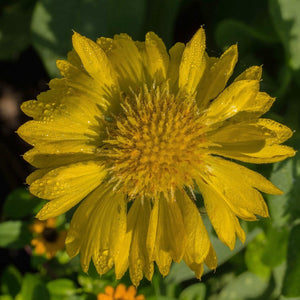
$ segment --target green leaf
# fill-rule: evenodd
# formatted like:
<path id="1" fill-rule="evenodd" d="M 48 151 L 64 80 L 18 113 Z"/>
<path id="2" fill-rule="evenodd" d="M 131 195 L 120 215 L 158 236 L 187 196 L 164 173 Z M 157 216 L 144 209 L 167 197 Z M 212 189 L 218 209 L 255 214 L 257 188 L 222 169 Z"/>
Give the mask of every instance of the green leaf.
<path id="1" fill-rule="evenodd" d="M 148 0 L 147 3 L 147 14 L 146 14 L 144 30 L 145 32 L 149 31 L 153 31 L 161 37 L 168 48 L 172 47 L 173 40 L 173 36 L 174 24 L 176 20 L 177 15 L 180 8 L 180 4 L 184 1 L 180 0 Z"/>
<path id="2" fill-rule="evenodd" d="M 273 43 L 277 42 L 277 37 L 271 36 L 273 35 L 268 35 L 258 30 L 257 28 L 251 27 L 243 23 L 243 22 L 231 19 L 225 19 L 218 23 L 215 33 L 215 38 L 217 43 L 220 48 L 226 48 L 233 44 L 239 43 L 239 50 L 243 52 L 244 50 L 249 49 L 250 44 L 255 42 L 256 39 L 265 43 Z"/>
<path id="3" fill-rule="evenodd" d="M 288 249 L 287 262 L 287 266 L 283 284 L 283 295 L 289 297 L 296 297 L 300 296 L 300 253 L 299 251 L 300 247 L 300 223 L 292 228 L 289 239 Z"/>
<path id="4" fill-rule="evenodd" d="M 199 283 L 191 285 L 190 286 L 184 289 L 181 293 L 179 297 L 179 300 L 204 300 L 205 298 L 206 290 L 206 286 L 202 283 Z"/>
<path id="5" fill-rule="evenodd" d="M 56 258 L 61 265 L 64 265 L 70 262 L 71 259 L 65 251 L 58 251 L 56 255 Z"/>
<path id="6" fill-rule="evenodd" d="M 244 244 L 238 240 L 236 241 L 236 245 L 234 249 L 235 250 L 231 250 L 216 237 L 215 236 L 211 237 L 211 241 L 216 252 L 218 260 L 218 266 L 219 266 L 227 261 L 233 256 L 245 248 L 247 245 L 261 230 L 260 228 L 255 228 L 255 229 L 248 233 L 246 231 L 246 240 Z M 209 272 L 212 270 L 206 269 L 205 268 L 205 273 Z"/>
<path id="7" fill-rule="evenodd" d="M 35 7 L 32 22 L 32 26 L 33 44 L 40 54 L 47 69 L 51 76 L 57 76 L 58 72 L 55 63 L 57 59 L 66 57 L 68 51 L 72 49 L 71 41 L 72 29 L 87 37 L 94 40 L 101 36 L 111 36 L 118 33 L 125 32 L 136 39 L 142 36 L 141 31 L 146 7 L 145 0 L 121 1 L 123 0 L 77 0 L 79 1 L 67 0 L 63 1 L 59 0 L 40 0 Z"/>
<path id="8" fill-rule="evenodd" d="M 272 292 L 271 296 L 276 299 L 282 294 L 282 288 L 284 276 L 286 269 L 286 262 L 285 260 L 282 264 L 273 269 L 274 287 L 272 290 Z M 269 287 L 270 289 L 270 286 Z"/>
<path id="9" fill-rule="evenodd" d="M 106 8 L 108 15 L 106 16 L 107 28 L 107 35 L 110 36 L 123 32 L 128 34 L 136 39 L 143 36 L 142 28 L 146 12 L 147 12 L 146 0 L 133 0 L 129 1 L 119 0 L 107 0 L 102 2 L 100 9 Z M 97 3 L 102 1 L 96 1 Z"/>
<path id="10" fill-rule="evenodd" d="M 268 205 L 271 217 L 272 223 L 275 227 L 281 227 L 291 223 L 295 221 L 300 218 L 300 207 L 298 203 L 298 196 L 300 192 L 300 155 L 298 151 L 296 156 L 281 162 L 274 164 L 270 179 L 272 182 L 285 193 L 282 195 L 267 195 Z M 300 141 L 300 136 L 296 134 L 293 138 L 296 150 L 299 149 Z"/>
<path id="11" fill-rule="evenodd" d="M 27 224 L 24 223 L 20 221 L 8 221 L 0 224 L 0 247 L 17 248 L 23 247 L 24 246 L 30 242 L 31 236 L 30 232 L 29 232 Z"/>
<path id="12" fill-rule="evenodd" d="M 266 236 L 263 232 L 256 236 L 254 240 L 249 243 L 246 249 L 245 257 L 245 261 L 248 268 L 251 272 L 263 278 L 269 278 L 271 273 L 271 269 L 262 262 L 262 258 L 267 240 Z"/>
<path id="13" fill-rule="evenodd" d="M 300 300 L 300 297 L 285 297 L 282 295 L 280 295 L 279 300 Z"/>
<path id="14" fill-rule="evenodd" d="M 3 208 L 3 215 L 8 218 L 18 219 L 35 214 L 36 214 L 41 207 L 45 202 L 45 201 L 31 195 L 29 191 L 28 191 L 24 188 L 18 188 L 13 191 L 13 192 L 9 194 L 5 201 Z"/>
<path id="15" fill-rule="evenodd" d="M 172 298 L 165 296 L 151 296 L 146 298 L 148 299 L 146 300 L 177 300 L 176 298 Z"/>
<path id="16" fill-rule="evenodd" d="M 286 228 L 274 228 L 270 226 L 267 232 L 267 242 L 264 248 L 264 251 L 262 257 L 262 262 L 266 265 L 272 268 L 274 268 L 279 265 L 285 260 L 287 251 L 289 232 Z M 276 249 L 276 251 L 273 250 Z"/>
<path id="17" fill-rule="evenodd" d="M 221 293 L 219 295 L 218 300 L 237 300 L 256 299 L 267 289 L 268 285 L 268 281 L 265 281 L 258 277 L 254 274 L 250 272 L 245 272 L 240 275 L 231 281 L 226 287 L 222 289 Z"/>
<path id="18" fill-rule="evenodd" d="M 0 300 L 14 300 L 14 298 L 12 296 L 8 295 L 0 295 Z"/>
<path id="19" fill-rule="evenodd" d="M 105 287 L 111 283 L 111 281 L 110 279 L 106 279 L 102 277 L 100 278 L 102 279 L 96 279 L 85 274 L 79 274 L 77 280 L 79 281 L 78 282 L 86 293 L 92 293 L 97 294 L 103 291 Z"/>
<path id="20" fill-rule="evenodd" d="M 3 272 L 1 276 L 1 293 L 4 294 L 8 294 L 14 297 L 18 294 L 21 288 L 22 279 L 22 275 L 13 265 L 9 265 Z"/>
<path id="21" fill-rule="evenodd" d="M 51 282 L 47 283 L 47 288 L 52 298 L 53 295 L 54 297 L 59 296 L 70 296 L 76 294 L 76 289 L 77 289 L 75 284 L 72 280 L 68 279 L 56 279 L 58 280 L 49 281 Z"/>
<path id="22" fill-rule="evenodd" d="M 27 1 L 21 0 L 17 3 L 10 3 L 10 5 L 5 6 L 1 12 L 0 19 L 0 60 L 16 59 L 22 50 L 23 50 L 30 45 L 31 38 L 30 37 L 30 25 L 33 7 L 36 0 L 31 0 Z"/>
<path id="23" fill-rule="evenodd" d="M 32 267 L 38 269 L 44 264 L 47 260 L 46 256 L 44 256 L 38 255 L 33 252 L 30 258 L 30 262 Z"/>
<path id="24" fill-rule="evenodd" d="M 66 297 L 61 298 L 63 300 L 97 300 L 97 299 L 96 295 L 89 294 L 85 294 L 83 295 L 73 295 Z M 58 300 L 59 298 L 55 298 L 55 300 L 57 299 Z M 53 300 L 54 300 L 54 298 L 50 299 Z"/>
<path id="25" fill-rule="evenodd" d="M 269 0 L 270 12 L 273 19 L 274 26 L 277 31 L 279 36 L 281 39 L 286 51 L 286 54 L 290 67 L 294 69 L 300 69 L 300 16 L 299 12 L 300 10 L 300 0 Z"/>
<path id="26" fill-rule="evenodd" d="M 24 300 L 42 300 L 40 299 L 46 300 L 50 300 L 49 292 L 48 291 L 44 283 L 39 277 L 39 275 L 35 275 L 27 273 L 24 278 L 23 281 L 21 291 L 21 295 Z"/>

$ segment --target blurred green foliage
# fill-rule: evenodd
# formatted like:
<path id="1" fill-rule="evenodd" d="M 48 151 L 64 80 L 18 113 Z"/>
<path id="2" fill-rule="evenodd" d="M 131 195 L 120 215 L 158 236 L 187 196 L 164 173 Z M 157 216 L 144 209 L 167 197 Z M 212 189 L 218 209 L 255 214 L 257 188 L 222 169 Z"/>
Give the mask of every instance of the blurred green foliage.
<path id="1" fill-rule="evenodd" d="M 197 28 L 204 24 L 207 35 L 207 52 L 218 57 L 229 45 L 238 43 L 240 60 L 236 70 L 236 74 L 254 64 L 264 66 L 262 89 L 278 98 L 269 114 L 274 119 L 286 124 L 296 131 L 290 143 L 298 151 L 300 147 L 299 123 L 300 107 L 300 0 L 254 0 L 250 1 L 222 0 L 67 0 L 1 0 L 0 5 L 0 60 L 15 60 L 28 46 L 33 46 L 40 56 L 50 76 L 57 76 L 55 61 L 66 56 L 71 47 L 71 35 L 74 30 L 95 40 L 98 36 L 112 36 L 117 33 L 126 32 L 135 39 L 143 40 L 146 32 L 152 30 L 162 37 L 168 47 L 178 40 L 186 42 Z M 300 166 L 299 153 L 294 158 L 268 166 L 256 166 L 257 170 L 270 178 L 272 182 L 285 192 L 279 196 L 270 195 L 266 197 L 270 212 L 270 219 L 243 225 L 248 235 L 245 244 L 238 243 L 232 252 L 217 239 L 206 217 L 205 221 L 218 257 L 219 266 L 215 273 L 206 269 L 201 283 L 194 279 L 194 274 L 182 263 L 173 265 L 169 274 L 165 279 L 156 271 L 151 284 L 143 280 L 137 293 L 146 295 L 146 299 L 215 300 L 232 300 L 269 299 L 273 300 L 300 299 Z M 78 257 L 70 260 L 63 251 L 50 260 L 32 253 L 29 246 L 32 235 L 29 228 L 35 214 L 44 202 L 30 195 L 27 190 L 21 188 L 12 192 L 4 203 L 0 227 L 0 246 L 11 253 L 17 249 L 25 249 L 30 259 L 30 268 L 20 271 L 18 265 L 10 264 L 1 272 L 0 300 L 33 300 L 37 299 L 64 300 L 92 300 L 108 285 L 117 285 L 112 271 L 100 278 L 92 266 L 87 274 L 82 273 Z M 60 227 L 68 226 L 68 217 L 60 219 Z M 126 285 L 130 284 L 128 274 L 122 280 Z"/>

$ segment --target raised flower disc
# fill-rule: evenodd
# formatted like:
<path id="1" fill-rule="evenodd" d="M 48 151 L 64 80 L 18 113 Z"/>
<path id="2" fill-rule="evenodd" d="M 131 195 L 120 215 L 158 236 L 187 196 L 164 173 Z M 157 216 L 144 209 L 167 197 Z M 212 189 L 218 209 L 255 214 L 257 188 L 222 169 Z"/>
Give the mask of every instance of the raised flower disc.
<path id="1" fill-rule="evenodd" d="M 167 52 L 162 40 L 152 32 L 147 33 L 145 42 L 135 42 L 126 34 L 117 35 L 113 38 L 99 38 L 96 43 L 76 33 L 72 36 L 74 50 L 69 53 L 67 61 L 58 61 L 57 65 L 63 78 L 51 80 L 50 90 L 39 95 L 37 100 L 27 101 L 22 106 L 22 110 L 33 119 L 19 128 L 18 135 L 35 147 L 23 155 L 25 159 L 38 169 L 26 179 L 32 194 L 50 200 L 36 216 L 42 220 L 60 215 L 82 201 L 73 216 L 66 242 L 67 253 L 71 256 L 81 253 L 82 270 L 87 271 L 92 258 L 98 272 L 102 275 L 115 265 L 116 278 L 121 278 L 128 268 L 132 282 L 137 286 L 144 275 L 151 281 L 154 261 L 163 275 L 168 274 L 171 262 L 184 260 L 197 276 L 201 277 L 204 262 L 211 268 L 216 268 L 216 257 L 195 202 L 194 189 L 201 192 L 207 214 L 220 240 L 233 249 L 237 235 L 241 241 L 245 241 L 245 234 L 237 219 L 256 220 L 256 215 L 268 217 L 267 207 L 259 191 L 272 194 L 282 194 L 275 186 L 261 175 L 222 157 L 253 163 L 268 163 L 282 160 L 295 154 L 291 147 L 280 145 L 292 135 L 290 128 L 271 120 L 260 118 L 271 106 L 274 100 L 268 94 L 259 91 L 262 69 L 257 66 L 249 68 L 240 75 L 226 88 L 227 83 L 237 61 L 237 47 L 233 44 L 220 58 L 209 57 L 205 51 L 205 32 L 201 27 L 187 45 L 178 42 Z"/>

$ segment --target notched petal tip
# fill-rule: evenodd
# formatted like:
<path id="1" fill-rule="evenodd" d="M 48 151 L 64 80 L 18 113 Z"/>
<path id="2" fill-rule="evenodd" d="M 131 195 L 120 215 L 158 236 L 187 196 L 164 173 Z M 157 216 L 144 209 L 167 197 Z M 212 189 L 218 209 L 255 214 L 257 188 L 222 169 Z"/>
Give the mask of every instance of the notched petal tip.
<path id="1" fill-rule="evenodd" d="M 150 39 L 157 39 L 161 40 L 161 39 L 155 32 L 151 31 L 147 32 L 145 36 L 145 40 Z"/>
<path id="2" fill-rule="evenodd" d="M 207 255 L 207 256 L 204 261 L 208 268 L 214 270 L 217 268 L 217 256 L 214 249 L 211 244 L 208 254 Z"/>
<path id="3" fill-rule="evenodd" d="M 56 65 L 58 69 L 59 69 L 63 68 L 65 64 L 65 60 L 61 60 L 59 59 L 57 60 L 56 61 Z"/>
<path id="4" fill-rule="evenodd" d="M 251 66 L 243 72 L 238 76 L 236 78 L 234 81 L 247 80 L 255 80 L 259 81 L 261 80 L 262 72 L 262 66 Z"/>

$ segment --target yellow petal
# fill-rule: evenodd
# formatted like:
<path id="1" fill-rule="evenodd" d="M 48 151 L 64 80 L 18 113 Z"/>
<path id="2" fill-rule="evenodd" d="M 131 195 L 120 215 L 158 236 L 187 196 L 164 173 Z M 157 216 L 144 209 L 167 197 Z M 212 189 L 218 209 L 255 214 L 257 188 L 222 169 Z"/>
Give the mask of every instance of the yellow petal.
<path id="1" fill-rule="evenodd" d="M 67 57 L 68 61 L 73 65 L 79 69 L 85 72 L 86 72 L 79 56 L 73 48 L 72 50 L 68 52 Z"/>
<path id="2" fill-rule="evenodd" d="M 86 71 L 79 67 L 74 65 L 70 62 L 65 60 L 56 60 L 56 65 L 60 72 L 60 74 L 70 80 L 76 81 L 71 83 L 80 85 L 93 80 L 93 79 Z M 80 79 L 82 80 L 78 80 L 77 76 L 78 76 L 82 77 Z"/>
<path id="3" fill-rule="evenodd" d="M 69 165 L 54 169 L 49 172 L 42 177 L 38 179 L 31 183 L 30 189 L 31 193 L 41 198 L 48 199 L 54 199 L 63 195 L 69 192 L 74 189 L 77 189 L 87 184 L 91 179 L 93 183 L 93 178 L 102 178 L 105 173 L 104 169 L 101 162 L 95 161 L 90 161 L 85 163 L 76 163 L 72 165 Z"/>
<path id="4" fill-rule="evenodd" d="M 32 117 L 38 121 L 43 121 L 47 123 L 64 122 L 67 127 L 68 123 L 72 125 L 77 124 L 81 127 L 88 128 L 99 125 L 99 118 L 101 118 L 103 112 L 99 109 L 105 110 L 108 105 L 108 103 L 101 92 L 101 89 L 97 88 L 96 83 L 94 80 L 84 73 L 77 70 L 79 74 L 75 74 L 71 80 L 66 78 L 60 79 L 54 79 L 49 83 L 50 90 L 42 93 L 37 97 L 38 101 L 33 100 L 27 101 L 22 104 L 21 108 L 27 115 Z"/>
<path id="5" fill-rule="evenodd" d="M 207 158 L 208 168 L 204 179 L 212 188 L 217 195 L 225 201 L 235 215 L 247 220 L 256 220 L 256 214 L 267 218 L 268 214 L 268 210 L 266 204 L 257 189 L 277 194 L 281 192 L 269 181 L 259 174 L 239 165 L 217 157 Z M 244 178 L 241 182 L 240 178 Z"/>
<path id="6" fill-rule="evenodd" d="M 215 145 L 220 145 L 218 146 L 212 146 L 212 149 L 218 149 L 224 152 L 225 151 L 232 153 L 238 152 L 255 156 L 255 153 L 262 151 L 264 147 L 275 144 L 282 143 L 292 136 L 292 131 L 287 127 L 272 120 L 262 118 L 257 120 L 246 122 L 237 123 L 228 121 L 228 125 L 220 128 L 207 134 L 207 138 Z"/>
<path id="7" fill-rule="evenodd" d="M 159 271 L 164 277 L 167 275 L 168 275 L 172 261 L 172 257 L 169 251 L 167 251 L 162 248 L 158 248 L 156 249 L 155 250 L 155 260 L 158 267 Z"/>
<path id="8" fill-rule="evenodd" d="M 183 43 L 177 43 L 169 50 L 170 60 L 168 71 L 168 77 L 170 81 L 170 87 L 175 89 L 175 86 L 178 80 L 179 68 L 182 56 L 185 46 Z"/>
<path id="9" fill-rule="evenodd" d="M 129 272 L 132 283 L 137 286 L 142 279 L 145 273 L 148 279 L 151 280 L 154 270 L 153 262 L 149 260 L 148 254 L 146 246 L 147 235 L 144 233 L 147 233 L 148 229 L 150 214 L 151 210 L 150 203 L 148 199 L 142 203 L 140 199 L 136 199 L 130 209 L 128 217 L 128 231 L 132 231 L 132 240 L 130 249 L 129 260 Z"/>
<path id="10" fill-rule="evenodd" d="M 99 38 L 97 42 L 106 54 L 110 61 L 117 75 L 122 92 L 128 92 L 130 87 L 135 89 L 143 85 L 144 80 L 145 76 L 143 67 L 143 63 L 141 55 L 136 46 L 134 42 L 127 34 L 122 34 L 118 35 L 114 35 L 114 39 L 106 38 Z"/>
<path id="11" fill-rule="evenodd" d="M 54 89 L 59 88 L 64 84 L 67 90 L 67 96 L 70 96 L 72 90 L 76 91 L 75 95 L 79 93 L 86 98 L 85 105 L 89 102 L 89 106 L 95 105 L 95 103 L 103 109 L 106 109 L 109 104 L 107 100 L 104 99 L 106 92 L 101 85 L 90 76 L 86 72 L 71 64 L 70 62 L 62 60 L 58 60 L 56 63 L 58 68 L 65 79 L 55 80 L 50 81 L 50 87 Z M 64 100 L 67 101 L 68 99 Z"/>
<path id="12" fill-rule="evenodd" d="M 195 272 L 195 274 L 196 278 L 200 280 L 202 276 L 204 268 L 203 265 L 203 263 L 198 264 L 196 263 L 189 263 L 185 260 L 186 263 L 191 270 Z"/>
<path id="13" fill-rule="evenodd" d="M 70 106 L 71 111 L 75 110 L 75 112 L 77 111 L 75 105 L 77 104 L 82 112 L 82 113 L 86 114 L 86 119 L 90 119 L 90 115 L 95 117 L 95 111 L 98 117 L 102 115 L 101 110 L 106 109 L 110 102 L 113 95 L 108 95 L 106 90 L 101 87 L 97 82 L 83 72 L 74 75 L 72 79 L 68 78 L 55 79 L 51 80 L 49 84 L 50 90 L 44 93 L 42 93 L 36 98 L 40 101 L 45 102 L 57 102 L 66 105 Z M 99 106 L 101 109 L 100 111 Z"/>
<path id="14" fill-rule="evenodd" d="M 165 276 L 168 272 L 172 259 L 176 262 L 180 262 L 184 254 L 186 238 L 183 220 L 181 212 L 176 201 L 168 201 L 163 197 L 159 198 L 158 221 L 155 246 L 154 251 L 154 258 L 156 262 L 161 273 Z"/>
<path id="15" fill-rule="evenodd" d="M 273 137 L 267 139 L 267 145 L 278 144 L 285 142 L 288 139 L 293 135 L 293 133 L 291 129 L 284 125 L 272 120 L 260 118 L 258 121 L 258 125 L 264 128 L 269 130 L 273 133 Z"/>
<path id="16" fill-rule="evenodd" d="M 118 252 L 120 253 L 115 257 L 115 272 L 116 278 L 117 280 L 122 278 L 127 270 L 129 266 L 129 254 L 132 237 L 132 231 L 127 230 L 124 236 L 123 240 L 119 241 L 120 245 L 120 250 L 121 248 L 123 250 Z"/>
<path id="17" fill-rule="evenodd" d="M 205 51 L 205 33 L 203 28 L 200 28 L 195 34 L 187 45 L 182 55 L 182 58 L 179 70 L 179 88 L 185 91 L 190 94 L 194 94 L 201 79 L 205 69 L 205 59 L 204 55 Z"/>
<path id="18" fill-rule="evenodd" d="M 69 123 L 66 127 L 66 123 L 62 121 L 51 122 L 33 121 L 29 121 L 22 125 L 17 131 L 18 135 L 27 142 L 33 145 L 38 144 L 42 142 L 53 141 L 60 141 L 69 140 L 73 141 L 77 140 L 84 144 L 89 141 L 91 142 L 97 138 L 97 134 L 94 130 L 85 128 L 75 123 Z"/>
<path id="19" fill-rule="evenodd" d="M 260 66 L 253 66 L 247 69 L 242 73 L 238 76 L 236 78 L 234 81 L 245 80 L 256 80 L 260 81 L 261 80 L 262 72 L 262 67 Z"/>
<path id="20" fill-rule="evenodd" d="M 231 146 L 231 149 L 226 149 L 214 147 L 210 147 L 210 152 L 214 154 L 220 155 L 225 157 L 230 158 L 236 159 L 244 162 L 255 163 L 271 163 L 281 161 L 287 158 L 292 157 L 296 154 L 296 151 L 292 148 L 288 146 L 274 144 L 276 145 L 266 146 L 257 152 L 249 153 L 245 153 L 238 151 L 238 148 L 236 152 Z"/>
<path id="21" fill-rule="evenodd" d="M 155 79 L 159 82 L 164 79 L 166 79 L 167 72 L 169 63 L 169 57 L 164 44 L 162 40 L 154 33 L 149 31 L 146 35 L 145 42 L 145 47 L 148 59 L 148 69 L 150 73 L 150 76 Z"/>
<path id="22" fill-rule="evenodd" d="M 222 196 L 214 188 L 214 186 L 209 185 L 201 179 L 198 179 L 196 182 L 203 196 L 207 213 L 212 224 L 220 240 L 225 244 L 232 250 L 235 246 L 236 234 L 244 241 L 245 237 L 241 228 L 238 220 L 227 204 L 224 200 Z"/>
<path id="23" fill-rule="evenodd" d="M 201 80 L 197 89 L 197 94 L 196 98 L 198 103 L 201 108 L 206 108 L 206 107 L 210 100 L 214 99 L 225 87 L 229 78 L 232 74 L 238 58 L 237 46 L 234 45 L 227 49 L 224 53 L 219 59 L 216 59 L 214 63 L 208 67 L 203 76 Z"/>
<path id="24" fill-rule="evenodd" d="M 66 240 L 66 250 L 69 256 L 72 257 L 76 256 L 79 253 L 84 236 L 87 234 L 86 229 L 86 225 L 90 219 L 90 217 L 96 206 L 99 200 L 99 195 L 103 189 L 103 186 L 100 186 L 92 192 L 80 205 L 76 210 L 72 218 L 68 232 Z"/>
<path id="25" fill-rule="evenodd" d="M 50 171 L 53 169 L 49 168 L 46 168 L 44 169 L 39 169 L 32 172 L 26 179 L 26 184 L 30 185 L 30 184 L 38 179 L 42 178 L 42 177 Z"/>
<path id="26" fill-rule="evenodd" d="M 153 256 L 155 245 L 157 232 L 158 222 L 159 201 L 158 199 L 154 199 L 153 202 L 153 206 L 150 214 L 148 231 L 147 233 L 146 248 L 147 246 L 148 257 L 151 259 L 149 260 L 154 260 Z"/>
<path id="27" fill-rule="evenodd" d="M 124 200 L 124 196 L 120 193 L 114 194 L 116 193 L 111 192 L 111 187 L 109 187 L 109 191 L 106 193 L 100 196 L 99 201 L 96 208 L 92 214 L 87 227 L 87 235 L 83 242 L 81 258 L 82 265 L 86 265 L 89 261 L 91 255 L 92 255 L 95 266 L 100 275 L 106 273 L 112 266 L 117 256 L 122 253 L 123 249 L 121 248 L 122 244 L 121 241 L 124 239 L 126 230 L 126 204 Z"/>
<path id="28" fill-rule="evenodd" d="M 111 64 L 101 47 L 91 40 L 75 32 L 74 33 L 72 39 L 73 43 L 73 47 L 78 54 L 86 71 L 97 81 L 100 86 L 104 86 L 108 89 L 118 89 L 118 83 L 115 72 L 112 68 Z"/>
<path id="29" fill-rule="evenodd" d="M 25 153 L 23 157 L 25 160 L 35 167 L 40 168 L 52 168 L 73 163 L 80 161 L 92 160 L 96 160 L 99 158 L 95 155 L 97 146 L 76 141 L 59 141 L 52 143 L 41 143 Z"/>
<path id="30" fill-rule="evenodd" d="M 90 261 L 92 256 L 96 268 L 99 274 L 107 272 L 112 266 L 115 258 L 120 252 L 120 246 L 125 234 L 126 228 L 126 207 L 123 195 L 113 193 L 110 186 L 108 187 L 101 186 L 97 190 L 90 194 L 84 202 L 79 207 L 73 217 L 67 239 L 67 251 L 72 255 L 77 254 L 80 250 L 81 254 L 81 264 L 84 271 L 87 272 L 89 267 Z"/>
<path id="31" fill-rule="evenodd" d="M 87 128 L 98 125 L 99 121 L 94 117 L 103 115 L 99 108 L 100 107 L 104 108 L 104 104 L 98 103 L 97 102 L 98 108 L 95 102 L 93 103 L 87 99 L 87 95 L 82 96 L 78 93 L 70 92 L 65 98 L 67 87 L 65 87 L 66 91 L 56 90 L 50 90 L 40 95 L 39 99 L 43 99 L 39 101 L 32 100 L 24 102 L 21 107 L 24 113 L 38 121 L 43 121 L 46 123 L 65 122 L 66 126 L 69 122 L 70 126 L 76 124 L 82 127 Z"/>
<path id="32" fill-rule="evenodd" d="M 242 122 L 246 121 L 250 121 L 258 118 L 265 113 L 270 110 L 271 107 L 275 100 L 275 98 L 271 97 L 266 93 L 262 92 L 258 92 L 258 93 L 255 99 L 249 99 L 248 103 L 245 104 L 243 109 L 236 114 L 236 115 L 232 117 L 230 121 L 234 123 Z"/>
<path id="33" fill-rule="evenodd" d="M 65 79 L 57 79 L 50 83 L 52 89 L 38 96 L 38 101 L 28 101 L 22 104 L 22 108 L 26 114 L 33 117 L 36 121 L 28 122 L 17 131 L 28 143 L 35 143 L 35 141 L 52 140 L 82 139 L 87 140 L 86 134 L 93 136 L 99 136 L 99 131 L 101 132 L 99 120 L 103 116 L 99 108 L 101 106 L 99 102 L 94 102 L 89 99 L 98 99 L 100 96 L 86 93 L 82 90 L 70 90 Z M 94 132 L 95 128 L 98 134 Z"/>
<path id="34" fill-rule="evenodd" d="M 199 264 L 203 263 L 204 260 L 208 253 L 210 246 L 210 242 L 208 234 L 204 225 L 197 207 L 187 195 L 177 191 L 176 196 L 176 200 L 181 210 L 183 216 L 184 226 L 186 233 L 187 238 L 186 243 L 184 261 L 189 265 L 194 263 Z"/>
<path id="35" fill-rule="evenodd" d="M 215 145 L 217 144 L 216 148 L 221 147 L 222 150 L 228 150 L 244 152 L 249 153 L 257 152 L 261 150 L 265 145 L 268 139 L 272 139 L 276 137 L 275 133 L 271 130 L 259 124 L 257 120 L 253 124 L 247 122 L 234 124 L 229 124 L 214 131 L 208 133 L 207 138 Z"/>
<path id="36" fill-rule="evenodd" d="M 245 167 L 240 165 L 233 162 L 228 161 L 221 158 L 214 157 L 213 160 L 215 160 L 214 164 L 215 164 L 224 170 L 220 172 L 230 172 L 226 174 L 231 177 L 234 173 L 235 173 L 237 177 L 239 173 L 240 174 L 239 176 L 243 178 L 243 182 L 244 182 L 257 189 L 263 192 L 270 194 L 278 195 L 282 194 L 282 191 L 281 191 L 262 175 Z"/>
<path id="37" fill-rule="evenodd" d="M 271 96 L 264 92 L 259 92 L 256 97 L 254 101 L 252 101 L 247 104 L 246 111 L 252 112 L 256 112 L 258 115 L 256 116 L 260 116 L 265 113 L 270 109 L 272 105 L 275 100 L 275 98 L 271 97 Z"/>
<path id="38" fill-rule="evenodd" d="M 134 40 L 135 45 L 138 50 L 139 54 L 142 59 L 143 65 L 144 70 L 145 68 L 145 79 L 146 83 L 151 84 L 153 84 L 153 78 L 150 78 L 150 76 L 148 68 L 148 56 L 146 51 L 145 42 L 135 41 Z"/>
<path id="39" fill-rule="evenodd" d="M 206 264 L 208 268 L 212 269 L 216 269 L 217 267 L 217 257 L 215 252 L 212 246 L 213 245 L 211 245 L 207 256 L 205 260 L 205 264 Z"/>
<path id="40" fill-rule="evenodd" d="M 100 184 L 105 176 L 106 172 L 101 164 L 96 161 L 90 161 L 85 163 L 78 163 L 61 167 L 54 169 L 47 173 L 42 177 L 32 182 L 30 186 L 30 192 L 38 197 L 51 200 L 40 211 L 37 216 L 40 219 L 47 219 L 56 216 L 65 212 L 69 209 L 74 206 L 86 196 Z"/>
<path id="41" fill-rule="evenodd" d="M 222 122 L 230 118 L 235 115 L 240 111 L 244 109 L 245 105 L 252 99 L 255 99 L 259 89 L 259 85 L 258 81 L 252 80 L 241 80 L 233 83 L 222 92 L 212 103 L 204 113 L 201 118 L 204 124 L 209 125 Z"/>

